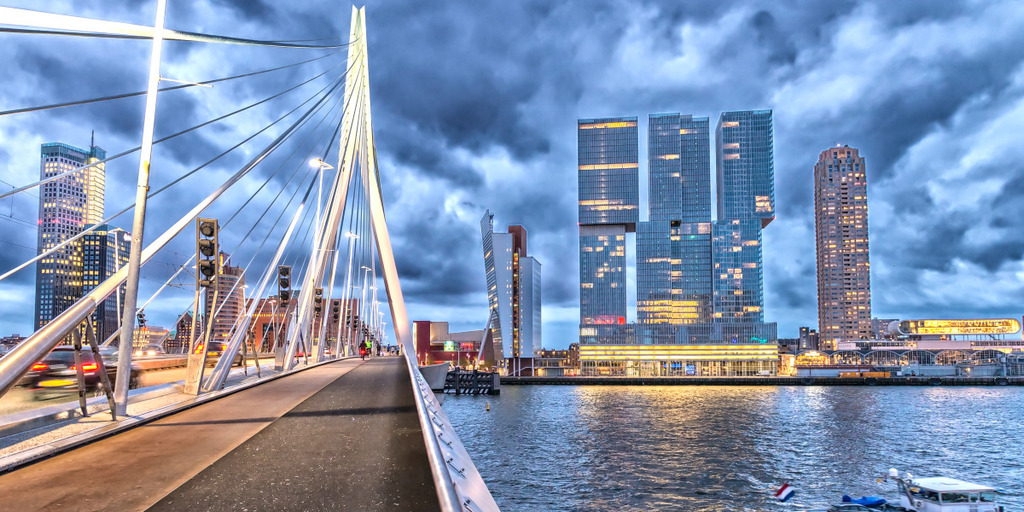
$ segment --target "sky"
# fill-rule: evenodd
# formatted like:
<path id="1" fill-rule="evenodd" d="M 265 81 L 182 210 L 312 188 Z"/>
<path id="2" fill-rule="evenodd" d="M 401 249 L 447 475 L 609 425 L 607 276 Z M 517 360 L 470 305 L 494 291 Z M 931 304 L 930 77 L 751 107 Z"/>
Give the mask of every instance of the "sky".
<path id="1" fill-rule="evenodd" d="M 578 319 L 578 237 L 576 223 L 576 119 L 606 116 L 639 116 L 642 127 L 650 113 L 676 112 L 717 119 L 722 110 L 773 109 L 777 219 L 764 232 L 765 319 L 779 323 L 779 337 L 796 337 L 798 327 L 817 325 L 812 175 L 820 151 L 846 143 L 866 157 L 873 313 L 884 318 L 1020 317 L 1024 310 L 1024 178 L 1024 5 L 1014 1 L 803 1 L 609 2 L 605 1 L 423 2 L 396 1 L 367 3 L 371 103 L 384 201 L 410 319 L 448 321 L 453 331 L 483 328 L 488 315 L 479 222 L 486 209 L 493 212 L 496 229 L 519 223 L 529 231 L 529 250 L 543 265 L 543 337 L 545 348 L 563 348 L 575 341 Z M 0 61 L 8 63 L 0 89 L 0 110 L 144 90 L 149 56 L 149 42 L 0 33 Z M 140 144 L 143 102 L 134 98 L 0 118 L 0 189 L 38 180 L 40 144 L 51 140 L 87 147 L 91 131 L 111 155 Z M 326 1 L 170 1 L 167 28 L 256 39 L 291 40 L 347 38 L 350 5 Z M 156 136 L 190 127 L 280 91 L 342 62 L 343 53 L 309 64 L 213 87 L 160 94 Z M 313 90 L 266 104 L 158 147 L 154 154 L 154 181 L 157 186 L 197 166 L 277 118 L 327 83 L 321 80 Z M 272 49 L 168 42 L 161 70 L 165 77 L 195 81 L 245 73 L 325 55 L 323 50 Z M 172 223 L 207 190 L 243 165 L 284 128 L 279 125 L 150 202 L 147 240 Z M 0 200 L 0 270 L 6 270 L 35 255 L 37 196 L 22 194 Z M 2 0 L 3 5 L 140 24 L 152 24 L 156 2 L 77 1 L 53 2 Z M 0 283 L 0 335 L 31 332 L 35 273 L 28 269 Z M 290 190 L 286 179 L 298 168 L 268 160 L 208 213 L 225 219 L 269 176 L 267 191 Z M 107 165 L 107 214 L 132 202 L 138 161 L 133 155 Z M 193 251 L 191 235 L 181 235 L 143 271 L 143 297 L 156 288 Z M 183 281 L 147 311 L 151 324 L 169 325 L 191 297 Z M 225 237 L 236 261 L 265 261 L 252 242 L 240 240 L 248 212 Z M 640 162 L 642 212 L 646 210 L 646 159 Z M 246 212 L 270 202 L 265 192 Z M 129 228 L 131 212 L 112 223 Z"/>

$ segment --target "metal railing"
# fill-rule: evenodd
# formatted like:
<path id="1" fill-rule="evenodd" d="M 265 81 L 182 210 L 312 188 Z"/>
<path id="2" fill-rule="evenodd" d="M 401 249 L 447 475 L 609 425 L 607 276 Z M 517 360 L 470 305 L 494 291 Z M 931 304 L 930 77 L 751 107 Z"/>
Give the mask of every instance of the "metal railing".
<path id="1" fill-rule="evenodd" d="M 414 355 L 416 351 L 402 350 L 409 371 L 416 408 L 423 435 L 430 466 L 442 511 L 447 512 L 470 512 L 499 511 L 498 507 L 472 460 L 420 371 Z"/>

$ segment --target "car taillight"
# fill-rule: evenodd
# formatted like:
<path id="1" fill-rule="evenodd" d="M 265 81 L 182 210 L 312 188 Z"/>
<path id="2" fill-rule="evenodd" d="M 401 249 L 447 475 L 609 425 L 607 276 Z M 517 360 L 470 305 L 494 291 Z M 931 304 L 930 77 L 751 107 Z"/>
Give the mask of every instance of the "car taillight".
<path id="1" fill-rule="evenodd" d="M 94 371 L 98 369 L 98 368 L 97 364 L 93 363 L 87 363 L 82 365 L 83 371 Z"/>
<path id="2" fill-rule="evenodd" d="M 33 371 L 42 371 L 47 369 L 48 365 L 44 363 L 37 363 L 32 366 L 30 370 Z"/>

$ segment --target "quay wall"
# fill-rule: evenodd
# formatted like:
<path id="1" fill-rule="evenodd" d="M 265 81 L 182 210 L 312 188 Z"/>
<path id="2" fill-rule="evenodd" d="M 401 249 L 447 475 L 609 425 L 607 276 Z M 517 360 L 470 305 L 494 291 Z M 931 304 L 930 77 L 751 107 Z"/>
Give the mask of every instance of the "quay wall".
<path id="1" fill-rule="evenodd" d="M 812 386 L 982 386 L 1002 386 L 1009 385 L 1020 386 L 1024 385 L 1024 377 L 882 377 L 878 378 L 866 377 L 686 377 L 585 377 L 573 376 L 551 377 L 519 377 L 501 376 L 501 385 L 723 385 L 734 386 L 739 385 Z"/>

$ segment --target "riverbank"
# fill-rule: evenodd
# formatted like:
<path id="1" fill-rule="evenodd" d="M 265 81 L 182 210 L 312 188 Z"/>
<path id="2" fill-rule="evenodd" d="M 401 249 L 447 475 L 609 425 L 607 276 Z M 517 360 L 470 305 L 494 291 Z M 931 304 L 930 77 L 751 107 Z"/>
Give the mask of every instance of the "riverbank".
<path id="1" fill-rule="evenodd" d="M 552 377 L 519 377 L 501 376 L 500 385 L 686 385 L 737 386 L 735 385 L 772 386 L 1008 386 L 1024 386 L 1024 377 L 885 377 L 881 378 L 841 377 L 656 377 L 584 377 L 574 376 Z"/>

